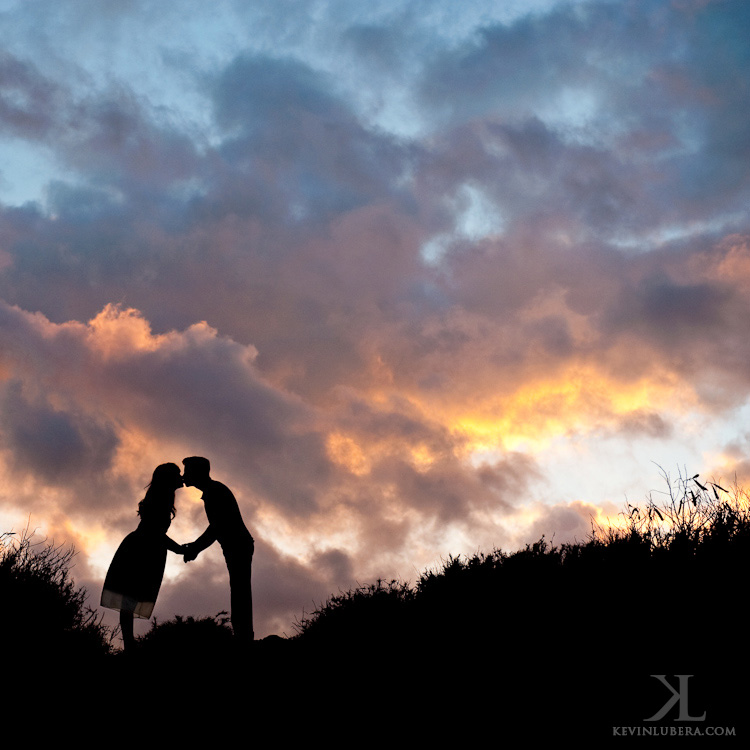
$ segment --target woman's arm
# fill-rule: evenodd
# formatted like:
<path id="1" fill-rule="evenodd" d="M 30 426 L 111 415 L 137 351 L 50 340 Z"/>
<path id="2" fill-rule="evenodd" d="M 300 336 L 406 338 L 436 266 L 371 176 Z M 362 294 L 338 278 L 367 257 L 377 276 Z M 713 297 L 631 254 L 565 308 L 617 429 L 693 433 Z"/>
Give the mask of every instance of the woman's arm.
<path id="1" fill-rule="evenodd" d="M 184 545 L 178 544 L 169 537 L 165 535 L 168 550 L 177 554 L 185 554 L 185 549 Z"/>

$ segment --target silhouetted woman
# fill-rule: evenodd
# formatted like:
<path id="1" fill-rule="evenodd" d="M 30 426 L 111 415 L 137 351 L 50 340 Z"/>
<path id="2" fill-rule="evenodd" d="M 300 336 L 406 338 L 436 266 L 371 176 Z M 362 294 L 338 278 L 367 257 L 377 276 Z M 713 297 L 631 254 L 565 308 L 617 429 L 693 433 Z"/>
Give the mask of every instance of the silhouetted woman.
<path id="1" fill-rule="evenodd" d="M 101 606 L 120 611 L 120 622 L 125 650 L 129 650 L 134 644 L 134 617 L 147 619 L 151 616 L 161 584 L 165 568 L 168 550 L 178 554 L 184 554 L 185 550 L 166 535 L 175 513 L 174 499 L 176 490 L 184 484 L 177 464 L 167 463 L 156 467 L 144 498 L 139 504 L 137 512 L 141 519 L 137 529 L 126 536 L 116 551 L 104 582 Z"/>

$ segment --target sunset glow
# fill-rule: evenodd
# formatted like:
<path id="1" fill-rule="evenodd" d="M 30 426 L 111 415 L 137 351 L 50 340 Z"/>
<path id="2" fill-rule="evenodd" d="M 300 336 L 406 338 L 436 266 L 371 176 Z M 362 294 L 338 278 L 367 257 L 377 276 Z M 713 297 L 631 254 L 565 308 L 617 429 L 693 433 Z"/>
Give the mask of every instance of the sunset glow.
<path id="1" fill-rule="evenodd" d="M 750 479 L 750 243 L 747 102 L 749 4 L 739 0 L 466 2 L 389 0 L 279 3 L 27 3 L 9 0 L 0 14 L 0 467 L 0 532 L 25 529 L 78 550 L 74 575 L 96 605 L 107 565 L 122 538 L 137 525 L 136 509 L 155 466 L 196 454 L 210 457 L 213 476 L 233 488 L 255 541 L 256 635 L 292 631 L 295 617 L 332 594 L 377 578 L 410 580 L 448 556 L 521 547 L 542 537 L 571 542 L 646 497 L 675 468 L 728 482 Z M 193 563 L 171 558 L 156 610 L 158 617 L 216 614 L 229 606 L 222 551 L 212 548 Z M 207 525 L 199 491 L 181 488 L 170 533 L 179 543 L 193 540 Z"/>

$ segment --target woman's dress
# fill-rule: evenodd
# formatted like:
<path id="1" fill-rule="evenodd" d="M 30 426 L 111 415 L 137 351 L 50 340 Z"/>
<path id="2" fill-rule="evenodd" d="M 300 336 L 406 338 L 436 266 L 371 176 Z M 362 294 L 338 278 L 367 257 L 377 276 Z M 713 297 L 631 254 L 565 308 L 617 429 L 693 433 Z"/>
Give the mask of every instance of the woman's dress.
<path id="1" fill-rule="evenodd" d="M 161 584 L 166 563 L 167 550 L 179 551 L 179 546 L 165 534 L 171 523 L 171 511 L 151 508 L 144 504 L 141 508 L 141 520 L 136 530 L 126 536 L 115 553 L 104 582 L 101 600 L 102 607 L 134 613 L 135 617 L 147 619 L 151 616 Z"/>

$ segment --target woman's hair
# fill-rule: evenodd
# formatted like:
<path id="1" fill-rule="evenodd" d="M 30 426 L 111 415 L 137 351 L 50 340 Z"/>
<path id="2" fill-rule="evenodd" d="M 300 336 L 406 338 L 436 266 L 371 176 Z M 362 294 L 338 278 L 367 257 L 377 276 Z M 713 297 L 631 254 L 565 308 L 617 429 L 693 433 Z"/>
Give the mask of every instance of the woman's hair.
<path id="1" fill-rule="evenodd" d="M 138 515 L 142 515 L 142 511 L 147 507 L 163 505 L 168 508 L 173 519 L 176 513 L 174 501 L 176 486 L 175 478 L 180 475 L 180 469 L 175 463 L 166 463 L 156 467 L 153 473 L 151 481 L 147 487 L 145 497 L 140 502 L 138 508 Z"/>

